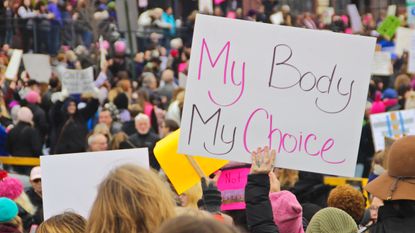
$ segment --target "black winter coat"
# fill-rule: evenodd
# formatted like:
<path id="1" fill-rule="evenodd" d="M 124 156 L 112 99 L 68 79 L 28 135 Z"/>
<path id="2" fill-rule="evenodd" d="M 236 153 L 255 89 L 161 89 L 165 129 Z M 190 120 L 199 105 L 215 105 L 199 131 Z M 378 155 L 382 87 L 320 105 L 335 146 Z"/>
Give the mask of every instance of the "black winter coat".
<path id="1" fill-rule="evenodd" d="M 140 148 L 142 148 L 147 147 L 149 152 L 149 158 L 150 166 L 156 170 L 160 170 L 160 166 L 155 157 L 153 151 L 156 144 L 159 139 L 159 137 L 155 134 L 151 132 L 148 133 L 144 135 L 142 135 L 137 132 L 136 133 L 130 136 L 127 140 L 127 141 L 121 143 L 120 146 L 121 149 Z"/>
<path id="2" fill-rule="evenodd" d="M 378 217 L 378 222 L 370 229 L 370 233 L 393 233 L 397 232 L 402 233 L 411 233 L 415 232 L 415 203 L 409 204 L 401 204 L 400 206 L 396 205 L 396 201 L 385 201 L 384 206 L 379 208 Z M 407 201 L 407 203 L 415 201 Z"/>
<path id="3" fill-rule="evenodd" d="M 268 174 L 252 174 L 248 176 L 248 181 L 245 190 L 246 213 L 247 219 L 248 228 L 250 229 L 250 233 L 279 233 L 278 227 L 277 227 L 274 222 L 272 209 L 269 197 L 270 186 Z"/>
<path id="4" fill-rule="evenodd" d="M 56 143 L 53 148 L 54 148 L 54 154 L 74 153 L 85 152 L 87 147 L 86 138 L 88 133 L 87 122 L 96 112 L 99 106 L 99 101 L 96 99 L 90 99 L 85 108 L 78 110 L 73 116 L 69 116 L 66 112 L 65 105 L 61 102 L 57 103 L 52 110 L 53 113 L 50 115 L 54 118 L 52 120 L 54 124 L 53 129 L 53 135 L 55 135 Z M 51 142 L 52 145 L 52 139 Z"/>
<path id="5" fill-rule="evenodd" d="M 33 114 L 33 120 L 35 128 L 39 130 L 38 131 L 40 134 L 42 141 L 42 143 L 45 139 L 46 134 L 47 136 L 48 130 L 48 124 L 46 114 L 44 110 L 38 105 L 30 104 L 28 104 L 28 106 L 32 112 Z"/>
<path id="6" fill-rule="evenodd" d="M 24 122 L 20 122 L 9 132 L 6 144 L 6 148 L 9 153 L 14 156 L 33 157 L 39 157 L 42 153 L 42 143 L 38 131 L 28 123 Z"/>

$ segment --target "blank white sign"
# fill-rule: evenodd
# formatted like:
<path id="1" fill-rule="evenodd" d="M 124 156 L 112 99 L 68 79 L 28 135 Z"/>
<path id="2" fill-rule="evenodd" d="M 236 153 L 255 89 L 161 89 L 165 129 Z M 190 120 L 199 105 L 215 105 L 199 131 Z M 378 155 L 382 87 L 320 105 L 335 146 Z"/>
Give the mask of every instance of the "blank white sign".
<path id="1" fill-rule="evenodd" d="M 140 148 L 138 149 L 121 150 L 98 152 L 91 152 L 71 154 L 41 156 L 42 182 L 44 216 L 45 220 L 55 215 L 60 214 L 66 211 L 73 211 L 87 218 L 97 193 L 97 189 L 102 180 L 107 176 L 109 172 L 120 165 L 129 164 L 134 164 L 145 168 L 149 168 L 148 148 Z"/>

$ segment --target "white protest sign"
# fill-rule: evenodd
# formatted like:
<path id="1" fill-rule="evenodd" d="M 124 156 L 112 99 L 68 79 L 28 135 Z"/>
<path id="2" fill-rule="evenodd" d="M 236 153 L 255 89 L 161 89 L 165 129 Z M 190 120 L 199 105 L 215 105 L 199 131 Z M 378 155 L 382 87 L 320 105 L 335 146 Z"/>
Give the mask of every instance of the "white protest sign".
<path id="1" fill-rule="evenodd" d="M 187 85 L 184 110 L 182 117 L 179 153 L 218 158 L 241 162 L 251 162 L 250 152 L 260 146 L 269 146 L 277 150 L 279 167 L 345 176 L 350 176 L 354 174 L 358 149 L 375 45 L 375 38 L 334 33 L 235 20 L 202 15 L 198 15 L 194 33 Z"/>
<path id="2" fill-rule="evenodd" d="M 370 120 L 373 138 L 374 143 L 376 152 L 385 148 L 384 137 L 393 138 L 399 138 L 405 135 L 415 135 L 415 110 L 413 109 L 411 110 L 407 110 L 391 112 L 376 114 L 370 116 Z"/>
<path id="3" fill-rule="evenodd" d="M 415 32 L 414 32 L 411 37 L 411 41 L 410 45 L 408 61 L 408 73 L 415 73 Z"/>
<path id="4" fill-rule="evenodd" d="M 85 153 L 70 154 L 47 156 L 41 156 L 42 182 L 43 202 L 44 214 L 45 220 L 52 216 L 68 211 L 73 211 L 87 218 L 89 215 L 89 211 L 95 199 L 98 186 L 111 170 L 123 164 L 134 164 L 145 168 L 149 168 L 148 148 L 141 148 L 139 149 L 133 149 L 118 151 L 89 152 Z"/>
<path id="5" fill-rule="evenodd" d="M 28 73 L 30 77 L 30 79 L 35 80 L 41 83 L 48 83 L 52 73 L 52 69 L 50 63 L 50 59 L 49 55 L 41 54 L 24 54 L 23 57 L 23 61 L 25 68 Z"/>
<path id="6" fill-rule="evenodd" d="M 392 75 L 393 73 L 393 68 L 391 60 L 391 54 L 388 52 L 377 51 L 374 54 L 373 64 L 372 75 L 387 76 Z"/>
<path id="7" fill-rule="evenodd" d="M 5 73 L 5 77 L 10 80 L 15 80 L 19 69 L 21 60 L 23 53 L 23 51 L 22 50 L 14 49 L 12 55 Z"/>
<path id="8" fill-rule="evenodd" d="M 94 80 L 93 69 L 94 68 L 90 67 L 89 68 L 82 70 L 74 70 L 66 69 L 62 72 L 60 74 L 61 78 L 62 86 L 65 89 L 71 94 L 81 94 L 87 92 L 92 92 L 94 88 Z"/>
<path id="9" fill-rule="evenodd" d="M 199 0 L 198 8 L 200 12 L 212 14 L 213 12 L 213 4 L 212 0 Z"/>
<path id="10" fill-rule="evenodd" d="M 414 30 L 412 29 L 401 27 L 399 27 L 396 32 L 396 42 L 395 51 L 398 56 L 402 56 L 403 52 L 405 51 L 409 51 L 411 44 L 411 39 L 414 32 Z"/>
<path id="11" fill-rule="evenodd" d="M 350 4 L 347 6 L 347 10 L 351 20 L 351 24 L 352 30 L 354 33 L 359 32 L 361 32 L 363 28 L 362 21 L 359 13 L 357 8 L 355 4 Z"/>
<path id="12" fill-rule="evenodd" d="M 396 16 L 397 5 L 389 5 L 387 9 L 387 16 Z"/>
<path id="13" fill-rule="evenodd" d="M 409 0 L 405 1 L 407 2 L 407 22 L 408 24 L 412 29 L 415 25 L 415 1 L 413 0 Z"/>

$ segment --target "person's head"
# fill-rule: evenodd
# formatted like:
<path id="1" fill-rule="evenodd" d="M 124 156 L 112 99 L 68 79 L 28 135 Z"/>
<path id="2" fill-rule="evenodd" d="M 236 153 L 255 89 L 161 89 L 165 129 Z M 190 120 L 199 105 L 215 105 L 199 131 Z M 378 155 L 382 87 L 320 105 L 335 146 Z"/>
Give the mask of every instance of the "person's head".
<path id="1" fill-rule="evenodd" d="M 171 69 L 167 69 L 165 70 L 164 70 L 161 76 L 161 79 L 167 84 L 173 83 L 174 79 L 174 73 Z"/>
<path id="2" fill-rule="evenodd" d="M 234 227 L 220 222 L 211 218 L 203 218 L 185 215 L 186 216 L 180 216 L 167 221 L 158 229 L 157 233 L 192 233 L 196 232 L 201 233 L 238 233 L 239 231 Z"/>
<path id="3" fill-rule="evenodd" d="M 219 6 L 215 6 L 214 11 L 214 15 L 217 16 L 223 16 L 223 12 L 221 8 Z"/>
<path id="4" fill-rule="evenodd" d="M 37 233 L 83 233 L 85 232 L 86 222 L 85 218 L 75 213 L 69 212 L 65 212 L 65 213 L 58 215 L 52 217 L 43 222 L 38 228 L 36 232 Z"/>
<path id="5" fill-rule="evenodd" d="M 106 124 L 102 123 L 100 123 L 96 125 L 95 126 L 93 130 L 92 134 L 100 134 L 104 135 L 107 139 L 108 144 L 112 139 L 112 135 L 109 128 Z"/>
<path id="6" fill-rule="evenodd" d="M 114 170 L 103 180 L 98 189 L 98 193 L 91 210 L 87 227 L 86 232 L 91 233 L 99 233 L 103 232 L 112 233 L 134 233 L 138 232 L 143 233 L 151 233 L 156 231 L 162 223 L 175 216 L 174 207 L 174 201 L 170 191 L 157 175 L 153 172 L 135 165 L 123 165 Z"/>
<path id="7" fill-rule="evenodd" d="M 151 90 L 156 90 L 157 88 L 157 80 L 154 74 L 149 72 L 143 74 L 143 81 L 142 86 Z"/>
<path id="8" fill-rule="evenodd" d="M 35 192 L 40 196 L 42 196 L 42 191 L 41 174 L 41 170 L 40 166 L 35 166 L 37 167 L 32 168 L 30 175 L 30 182 Z"/>
<path id="9" fill-rule="evenodd" d="M 108 149 L 108 140 L 106 136 L 100 133 L 94 133 L 88 137 L 88 151 L 94 152 L 103 151 L 104 151 Z"/>
<path id="10" fill-rule="evenodd" d="M 17 118 L 18 122 L 22 122 L 26 123 L 33 124 L 33 114 L 31 110 L 27 107 L 22 107 L 18 110 L 17 114 Z"/>
<path id="11" fill-rule="evenodd" d="M 77 106 L 75 101 L 73 100 L 69 100 L 67 103 L 67 105 L 66 110 L 69 115 L 73 115 L 75 114 L 77 110 Z"/>
<path id="12" fill-rule="evenodd" d="M 26 101 L 31 104 L 36 104 L 40 103 L 41 98 L 38 92 L 34 91 L 30 91 L 26 94 L 25 99 Z"/>
<path id="13" fill-rule="evenodd" d="M 358 229 L 357 225 L 351 216 L 344 211 L 340 209 L 331 207 L 328 207 L 321 210 L 314 215 L 309 224 L 307 228 L 306 233 L 323 233 L 344 232 L 357 233 Z"/>
<path id="14" fill-rule="evenodd" d="M 300 204 L 293 193 L 283 190 L 283 191 L 271 193 L 270 196 L 270 200 L 272 204 L 272 210 L 275 224 L 276 224 L 281 232 L 302 232 L 303 224 L 302 206 Z"/>
<path id="15" fill-rule="evenodd" d="M 135 127 L 138 132 L 138 133 L 143 135 L 148 133 L 150 130 L 151 125 L 150 124 L 150 120 L 148 116 L 144 114 L 140 113 L 135 118 Z"/>
<path id="16" fill-rule="evenodd" d="M 165 11 L 168 15 L 169 15 L 173 14 L 173 10 L 171 6 L 170 6 L 166 8 Z"/>
<path id="17" fill-rule="evenodd" d="M 23 3 L 24 6 L 26 7 L 30 7 L 31 5 L 31 1 L 29 0 L 24 0 Z"/>
<path id="18" fill-rule="evenodd" d="M 373 197 L 371 203 L 370 208 L 369 206 L 370 215 L 370 219 L 375 222 L 377 221 L 378 215 L 378 211 L 381 206 L 383 206 L 383 201 L 376 197 Z"/>
<path id="19" fill-rule="evenodd" d="M 399 200 L 408 200 L 415 201 L 415 169 L 414 171 L 415 163 L 415 136 L 407 136 L 393 142 L 389 150 L 387 156 L 387 164 L 388 170 L 372 181 L 368 183 L 365 189 L 374 196 L 379 198 L 382 200 L 388 200 L 392 201 Z"/>
<path id="20" fill-rule="evenodd" d="M 120 144 L 128 139 L 128 135 L 123 132 L 118 132 L 120 133 L 115 134 L 112 139 L 110 147 L 111 150 L 115 150 L 120 149 Z"/>
<path id="21" fill-rule="evenodd" d="M 135 118 L 138 114 L 143 113 L 143 108 L 138 104 L 133 104 L 129 106 L 129 111 L 132 118 Z"/>
<path id="22" fill-rule="evenodd" d="M 129 101 L 128 96 L 124 93 L 120 93 L 115 97 L 114 101 L 114 105 L 118 108 L 117 109 L 123 110 L 121 109 L 128 109 L 129 103 Z"/>
<path id="23" fill-rule="evenodd" d="M 294 186 L 297 182 L 299 178 L 299 173 L 297 170 L 285 169 L 278 169 L 276 174 L 281 184 L 281 187 L 285 188 L 289 188 L 294 187 Z"/>
<path id="24" fill-rule="evenodd" d="M 8 198 L 4 197 L 0 197 L 0 223 L 6 223 L 12 221 L 18 214 L 18 207 L 16 203 L 12 200 Z"/>
<path id="25" fill-rule="evenodd" d="M 112 124 L 113 121 L 112 116 L 110 110 L 106 109 L 104 109 L 99 113 L 99 117 L 98 121 L 100 124 L 104 124 L 108 126 L 110 128 Z"/>
<path id="26" fill-rule="evenodd" d="M 198 183 L 192 187 L 184 192 L 180 197 L 181 202 L 181 206 L 186 207 L 194 208 L 198 209 L 198 205 L 197 204 L 200 199 L 202 199 L 203 193 L 202 186 L 201 188 L 201 183 Z"/>
<path id="27" fill-rule="evenodd" d="M 355 221 L 356 223 L 360 223 L 364 214 L 365 210 L 365 199 L 362 193 L 357 190 L 349 185 L 340 185 L 333 189 L 330 193 L 327 202 L 329 207 L 333 207 L 341 209 L 348 213 Z"/>
<path id="28" fill-rule="evenodd" d="M 169 119 L 165 119 L 162 124 L 161 129 L 161 135 L 162 137 L 166 137 L 169 134 L 179 129 L 179 126 L 176 121 Z"/>

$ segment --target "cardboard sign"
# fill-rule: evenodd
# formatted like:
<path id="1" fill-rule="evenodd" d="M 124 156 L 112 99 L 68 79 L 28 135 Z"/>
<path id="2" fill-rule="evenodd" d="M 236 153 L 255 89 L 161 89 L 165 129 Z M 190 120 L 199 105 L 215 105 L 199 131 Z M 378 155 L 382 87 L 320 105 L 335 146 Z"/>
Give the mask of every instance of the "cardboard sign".
<path id="1" fill-rule="evenodd" d="M 395 5 L 389 5 L 387 9 L 387 16 L 396 16 L 396 14 L 397 6 Z"/>
<path id="2" fill-rule="evenodd" d="M 372 75 L 387 76 L 392 75 L 393 73 L 393 68 L 391 58 L 391 54 L 388 52 L 375 52 L 374 56 L 373 63 Z"/>
<path id="3" fill-rule="evenodd" d="M 49 55 L 41 54 L 24 54 L 23 57 L 23 61 L 25 68 L 28 73 L 30 77 L 30 79 L 38 81 L 40 83 L 49 83 L 49 79 L 51 78 L 52 70 L 50 63 L 50 59 Z"/>
<path id="4" fill-rule="evenodd" d="M 158 142 L 155 147 L 154 152 L 155 156 L 161 167 L 171 182 L 176 191 L 179 195 L 191 188 L 201 180 L 201 176 L 199 175 L 197 170 L 201 171 L 203 175 L 208 176 L 228 163 L 228 161 L 196 156 L 191 156 L 195 163 L 194 165 L 190 162 L 186 155 L 177 153 L 177 151 L 179 140 L 180 130 L 177 130 Z"/>
<path id="5" fill-rule="evenodd" d="M 387 39 L 392 39 L 396 31 L 401 24 L 401 23 L 400 19 L 395 16 L 388 16 L 381 24 L 378 28 L 377 31 L 379 34 L 383 36 Z"/>
<path id="6" fill-rule="evenodd" d="M 409 52 L 408 57 L 408 73 L 415 73 L 415 32 L 414 30 L 411 36 Z"/>
<path id="7" fill-rule="evenodd" d="M 408 25 L 412 28 L 415 27 L 415 0 L 407 0 L 407 8 L 406 6 L 407 12 L 407 21 Z"/>
<path id="8" fill-rule="evenodd" d="M 247 183 L 247 178 L 251 168 L 235 168 L 233 169 L 223 170 L 217 184 L 218 188 L 222 195 L 222 202 L 221 209 L 222 211 L 231 210 L 240 210 L 246 208 L 245 201 L 245 187 Z"/>
<path id="9" fill-rule="evenodd" d="M 414 34 L 415 30 L 407 28 L 401 27 L 400 26 L 397 30 L 396 35 L 396 41 L 395 52 L 398 56 L 402 56 L 403 52 L 405 51 L 409 51 L 411 47 L 411 39 Z"/>
<path id="10" fill-rule="evenodd" d="M 61 75 L 62 87 L 67 90 L 70 94 L 81 94 L 87 92 L 92 92 L 94 89 L 94 80 L 93 69 L 94 68 L 90 67 L 89 68 L 82 70 L 73 70 L 67 69 L 61 73 L 59 74 Z"/>
<path id="11" fill-rule="evenodd" d="M 213 4 L 212 0 L 199 0 L 199 2 L 198 6 L 199 12 L 201 12 L 211 14 L 213 13 Z"/>
<path id="12" fill-rule="evenodd" d="M 5 73 L 5 77 L 9 80 L 15 80 L 17 76 L 20 65 L 21 59 L 23 54 L 23 50 L 14 49 L 9 63 Z"/>
<path id="13" fill-rule="evenodd" d="M 347 10 L 350 17 L 351 21 L 352 32 L 354 33 L 361 32 L 363 29 L 362 21 L 359 13 L 357 8 L 355 4 L 350 4 L 347 6 Z"/>
<path id="14" fill-rule="evenodd" d="M 376 114 L 370 116 L 370 120 L 375 149 L 377 151 L 385 149 L 385 137 L 397 139 L 405 135 L 415 135 L 415 110 L 414 109 L 410 110 L 406 110 Z"/>
<path id="15" fill-rule="evenodd" d="M 341 34 L 331 32 L 310 30 L 228 19 L 198 14 L 193 40 L 183 115 L 182 116 L 179 152 L 191 155 L 199 155 L 241 162 L 251 162 L 250 152 L 258 147 L 269 146 L 278 151 L 278 167 L 347 176 L 354 174 L 363 117 L 375 46 L 375 38 Z"/>
<path id="16" fill-rule="evenodd" d="M 62 213 L 69 210 L 77 213 L 88 219 L 90 209 L 95 199 L 98 187 L 102 180 L 107 176 L 109 172 L 121 165 L 128 164 L 134 164 L 145 168 L 149 168 L 148 148 L 97 152 L 92 152 L 71 154 L 47 156 L 41 156 L 42 182 L 44 216 L 45 220 L 52 216 Z"/>

